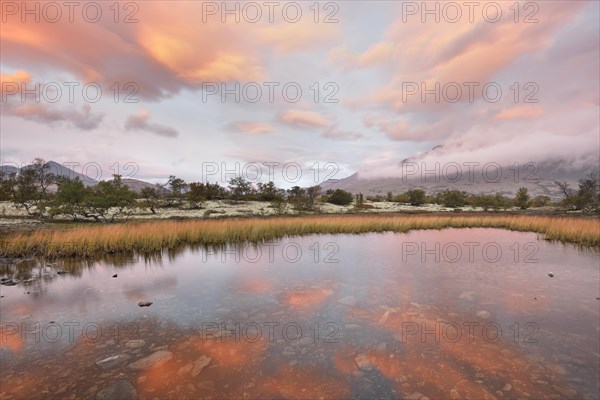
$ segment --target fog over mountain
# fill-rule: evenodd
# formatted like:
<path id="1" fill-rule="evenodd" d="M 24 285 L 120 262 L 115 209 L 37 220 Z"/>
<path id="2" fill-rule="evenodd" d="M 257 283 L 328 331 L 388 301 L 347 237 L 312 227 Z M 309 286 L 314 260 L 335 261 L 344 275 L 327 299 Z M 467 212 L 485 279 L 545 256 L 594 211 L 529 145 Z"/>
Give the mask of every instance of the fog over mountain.
<path id="1" fill-rule="evenodd" d="M 444 161 L 444 156 L 436 160 L 435 153 L 443 150 L 442 146 L 437 146 L 430 151 L 386 167 L 361 170 L 345 178 L 328 180 L 320 186 L 325 190 L 340 188 L 355 193 L 362 193 L 366 195 L 385 195 L 388 191 L 397 194 L 415 188 L 421 188 L 430 193 L 438 193 L 447 189 L 455 189 L 474 194 L 494 194 L 498 193 L 512 197 L 520 187 L 526 187 L 531 195 L 545 195 L 555 199 L 563 196 L 555 182 L 567 182 L 571 188 L 576 188 L 579 180 L 600 169 L 599 160 L 588 159 L 572 160 L 547 160 L 539 162 L 490 162 L 470 160 L 466 161 Z"/>

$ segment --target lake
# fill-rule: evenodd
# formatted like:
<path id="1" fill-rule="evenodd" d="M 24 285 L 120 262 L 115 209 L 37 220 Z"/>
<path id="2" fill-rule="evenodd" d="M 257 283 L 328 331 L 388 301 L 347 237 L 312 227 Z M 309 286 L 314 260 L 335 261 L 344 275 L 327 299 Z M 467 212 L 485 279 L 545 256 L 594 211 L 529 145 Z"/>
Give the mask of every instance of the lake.
<path id="1" fill-rule="evenodd" d="M 443 399 L 526 398 L 599 398 L 600 358 L 600 254 L 595 250 L 545 241 L 534 234 L 492 229 L 447 229 L 439 231 L 414 231 L 406 234 L 320 235 L 281 239 L 271 243 L 218 248 L 186 247 L 153 255 L 122 255 L 93 260 L 67 259 L 49 261 L 33 260 L 0 266 L 5 285 L 0 286 L 0 395 L 1 399 L 70 398 L 205 398 L 275 398 L 308 399 L 322 398 Z"/>

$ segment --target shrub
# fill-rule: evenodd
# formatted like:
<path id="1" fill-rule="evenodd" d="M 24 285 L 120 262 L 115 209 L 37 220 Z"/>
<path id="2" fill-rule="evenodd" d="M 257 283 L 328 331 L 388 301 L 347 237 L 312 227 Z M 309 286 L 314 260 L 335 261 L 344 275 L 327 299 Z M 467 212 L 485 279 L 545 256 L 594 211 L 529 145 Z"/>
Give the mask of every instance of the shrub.
<path id="1" fill-rule="evenodd" d="M 351 204 L 353 201 L 353 196 L 350 192 L 340 189 L 334 189 L 330 194 L 328 190 L 328 202 L 332 204 L 339 205 L 343 206 Z"/>
<path id="2" fill-rule="evenodd" d="M 464 206 L 466 202 L 466 193 L 464 192 L 452 189 L 448 189 L 441 193 L 437 196 L 437 200 L 438 204 L 442 204 L 446 207 L 450 207 L 455 208 Z"/>
<path id="3" fill-rule="evenodd" d="M 424 190 L 420 189 L 414 189 L 406 192 L 406 194 L 408 198 L 408 202 L 413 206 L 419 206 L 425 203 L 426 195 Z"/>
<path id="4" fill-rule="evenodd" d="M 530 204 L 530 199 L 527 188 L 523 187 L 519 188 L 516 194 L 514 201 L 515 206 L 516 206 L 523 210 L 529 208 Z"/>

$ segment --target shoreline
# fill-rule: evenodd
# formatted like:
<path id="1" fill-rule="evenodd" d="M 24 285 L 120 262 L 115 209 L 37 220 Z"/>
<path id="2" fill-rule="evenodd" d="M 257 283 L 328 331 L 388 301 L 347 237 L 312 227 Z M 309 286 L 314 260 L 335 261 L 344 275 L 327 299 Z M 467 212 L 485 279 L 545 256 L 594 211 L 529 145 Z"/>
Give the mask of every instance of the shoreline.
<path id="1" fill-rule="evenodd" d="M 274 217 L 261 216 L 253 217 L 229 217 L 214 219 L 154 220 L 133 220 L 126 222 L 106 224 L 61 224 L 47 224 L 42 228 L 37 226 L 10 236 L 0 235 L 0 258 L 16 258 L 38 256 L 53 258 L 58 257 L 80 257 L 95 256 L 108 253 L 133 252 L 138 254 L 155 252 L 183 245 L 220 245 L 232 243 L 259 242 L 276 238 L 314 234 L 357 234 L 375 232 L 405 232 L 422 229 L 467 228 L 497 228 L 518 231 L 540 233 L 546 239 L 596 248 L 600 248 L 600 219 L 585 217 L 498 213 L 447 213 L 327 214 Z"/>

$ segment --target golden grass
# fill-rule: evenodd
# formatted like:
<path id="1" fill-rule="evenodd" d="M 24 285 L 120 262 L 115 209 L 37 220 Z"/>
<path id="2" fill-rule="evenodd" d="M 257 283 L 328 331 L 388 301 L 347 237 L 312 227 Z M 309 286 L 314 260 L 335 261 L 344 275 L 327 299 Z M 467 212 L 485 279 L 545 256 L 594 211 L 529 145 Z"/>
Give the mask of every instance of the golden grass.
<path id="1" fill-rule="evenodd" d="M 600 247 L 600 220 L 568 217 L 485 215 L 466 216 L 444 215 L 350 215 L 267 218 L 211 220 L 134 222 L 110 225 L 88 226 L 76 226 L 69 229 L 36 231 L 29 234 L 21 234 L 10 237 L 0 243 L 0 256 L 11 257 L 38 255 L 50 257 L 69 256 L 92 256 L 110 253 L 131 251 L 142 253 L 154 252 L 187 244 L 200 245 L 220 245 L 228 243 L 256 242 L 288 236 L 297 236 L 313 234 L 355 234 L 371 232 L 405 232 L 418 229 L 468 228 L 484 227 L 541 233 L 546 239 L 579 244 L 585 246 Z"/>

